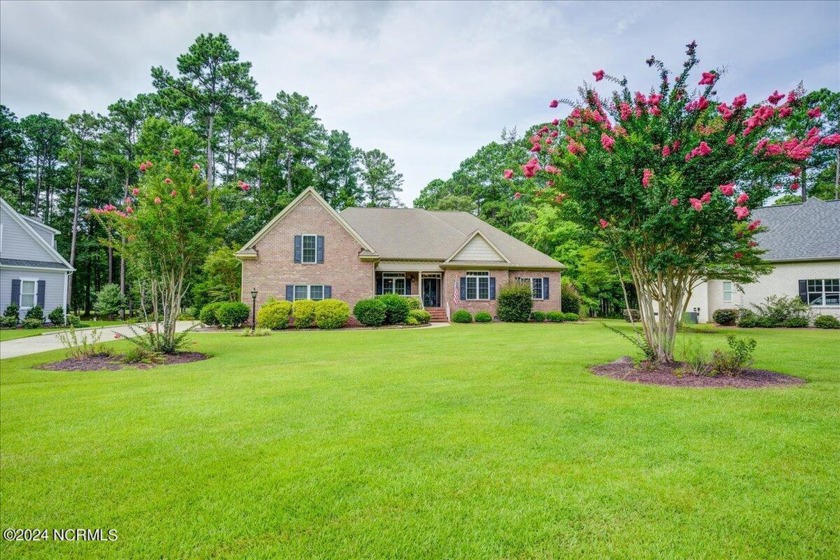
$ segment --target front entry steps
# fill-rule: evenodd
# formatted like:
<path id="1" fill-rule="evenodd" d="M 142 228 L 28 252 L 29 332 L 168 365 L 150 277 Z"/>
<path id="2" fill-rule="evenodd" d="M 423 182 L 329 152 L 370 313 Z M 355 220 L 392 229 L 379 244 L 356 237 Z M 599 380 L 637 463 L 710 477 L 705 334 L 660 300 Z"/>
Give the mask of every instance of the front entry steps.
<path id="1" fill-rule="evenodd" d="M 445 309 L 438 307 L 425 307 L 425 310 L 430 313 L 431 317 L 431 322 L 448 322 L 446 314 Z"/>

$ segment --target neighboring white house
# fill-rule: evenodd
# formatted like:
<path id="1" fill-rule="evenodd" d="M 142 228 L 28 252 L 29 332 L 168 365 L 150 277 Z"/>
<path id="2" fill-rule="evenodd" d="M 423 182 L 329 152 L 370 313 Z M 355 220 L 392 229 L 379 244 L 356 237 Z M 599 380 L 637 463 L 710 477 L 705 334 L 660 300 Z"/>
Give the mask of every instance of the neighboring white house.
<path id="1" fill-rule="evenodd" d="M 699 322 L 709 322 L 715 310 L 723 308 L 753 308 L 752 304 L 763 303 L 768 296 L 797 296 L 810 305 L 814 315 L 827 314 L 840 318 L 840 201 L 828 201 L 812 198 L 801 204 L 772 206 L 755 209 L 751 215 L 768 229 L 755 237 L 759 247 L 768 251 L 762 257 L 773 264 L 773 271 L 754 283 L 739 285 L 727 281 L 713 280 L 703 284 L 695 290 L 689 302 L 688 310 L 697 312 Z"/>
<path id="2" fill-rule="evenodd" d="M 64 308 L 66 316 L 68 277 L 74 270 L 66 260 L 56 251 L 55 237 L 59 232 L 35 219 L 24 216 L 15 211 L 6 201 L 0 198 L 0 314 L 12 302 L 20 306 L 21 319 L 31 307 L 38 305 L 43 308 L 45 316 L 58 307 Z"/>

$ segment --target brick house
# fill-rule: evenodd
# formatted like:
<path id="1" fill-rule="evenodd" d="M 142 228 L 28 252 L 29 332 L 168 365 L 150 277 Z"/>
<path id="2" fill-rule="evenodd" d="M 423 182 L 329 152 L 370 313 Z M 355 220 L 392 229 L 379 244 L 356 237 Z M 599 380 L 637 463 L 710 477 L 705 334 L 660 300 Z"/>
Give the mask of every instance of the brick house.
<path id="1" fill-rule="evenodd" d="M 417 297 L 436 320 L 447 320 L 455 310 L 487 311 L 496 317 L 496 293 L 501 286 L 510 282 L 528 282 L 532 289 L 535 310 L 559 310 L 562 264 L 466 212 L 440 212 L 417 209 L 387 208 L 349 208 L 337 213 L 313 188 L 305 190 L 236 253 L 242 264 L 242 300 L 250 303 L 250 291 L 255 288 L 259 292 L 257 304 L 261 305 L 270 297 L 289 300 L 335 298 L 346 302 L 352 307 L 359 300 L 386 293 Z"/>

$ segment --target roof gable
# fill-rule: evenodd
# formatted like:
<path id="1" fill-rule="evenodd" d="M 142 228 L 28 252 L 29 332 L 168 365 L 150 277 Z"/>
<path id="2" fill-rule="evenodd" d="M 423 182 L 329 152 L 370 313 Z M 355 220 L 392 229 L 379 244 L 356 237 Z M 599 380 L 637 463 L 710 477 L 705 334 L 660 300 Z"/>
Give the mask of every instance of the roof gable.
<path id="1" fill-rule="evenodd" d="M 476 230 L 464 241 L 465 242 L 444 261 L 448 263 L 461 261 L 464 262 L 501 262 L 510 263 L 510 261 L 480 230 Z"/>
<path id="2" fill-rule="evenodd" d="M 26 237 L 23 239 L 30 239 L 40 252 L 36 255 L 28 255 L 30 259 L 34 256 L 39 257 L 38 261 L 32 262 L 39 262 L 43 265 L 47 262 L 52 262 L 58 265 L 56 268 L 62 268 L 68 270 L 74 270 L 72 266 L 38 233 L 32 227 L 29 222 L 0 196 L 0 206 L 4 215 L 9 217 L 12 221 L 22 232 Z M 40 261 L 44 257 L 50 261 Z M 4 253 L 9 254 L 8 250 L 4 250 Z"/>

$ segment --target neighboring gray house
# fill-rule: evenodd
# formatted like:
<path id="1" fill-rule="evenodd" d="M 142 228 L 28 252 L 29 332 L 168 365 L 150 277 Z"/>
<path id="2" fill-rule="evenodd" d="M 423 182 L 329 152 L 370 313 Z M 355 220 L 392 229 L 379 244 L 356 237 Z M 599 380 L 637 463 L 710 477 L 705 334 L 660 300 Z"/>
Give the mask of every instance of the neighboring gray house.
<path id="1" fill-rule="evenodd" d="M 753 308 L 752 304 L 763 303 L 768 296 L 797 296 L 810 305 L 813 315 L 829 314 L 840 318 L 840 201 L 824 201 L 811 197 L 805 203 L 757 208 L 752 213 L 752 218 L 760 220 L 767 229 L 756 236 L 759 248 L 767 250 L 762 258 L 773 264 L 773 272 L 758 278 L 757 282 L 740 286 L 729 281 L 713 280 L 699 286 L 694 292 L 688 306 L 688 311 L 697 311 L 700 322 L 709 322 L 715 310 L 722 308 Z"/>
<path id="2" fill-rule="evenodd" d="M 20 315 L 22 319 L 27 310 L 36 305 L 42 306 L 45 316 L 58 307 L 64 308 L 66 316 L 68 277 L 74 270 L 70 265 L 56 250 L 55 237 L 59 232 L 35 219 L 24 216 L 15 211 L 6 201 L 0 198 L 0 314 L 11 302 L 20 305 Z"/>

